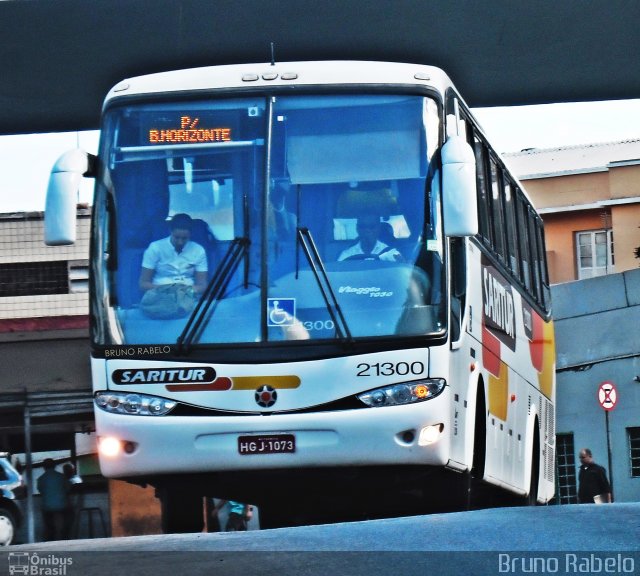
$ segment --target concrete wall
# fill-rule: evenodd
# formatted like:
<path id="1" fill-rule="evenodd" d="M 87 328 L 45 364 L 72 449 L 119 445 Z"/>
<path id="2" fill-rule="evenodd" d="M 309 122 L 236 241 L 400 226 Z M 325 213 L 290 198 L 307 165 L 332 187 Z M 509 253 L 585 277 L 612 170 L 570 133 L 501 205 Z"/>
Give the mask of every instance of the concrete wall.
<path id="1" fill-rule="evenodd" d="M 615 499 L 619 501 L 640 501 L 640 478 L 631 478 L 627 427 L 640 427 L 640 383 L 634 381 L 634 376 L 640 376 L 640 269 L 628 272 L 553 286 L 552 292 L 556 333 L 557 361 L 557 433 L 573 433 L 576 452 L 582 447 L 591 447 L 596 461 L 609 469 L 607 444 L 607 415 L 599 405 L 597 393 L 600 384 L 605 381 L 613 382 L 617 391 L 617 405 L 608 415 L 611 452 L 611 469 Z"/>
<path id="2" fill-rule="evenodd" d="M 35 393 L 48 392 L 52 393 L 73 390 L 85 390 L 89 399 L 91 394 L 90 350 L 89 340 L 86 334 L 82 337 L 71 338 L 67 335 L 54 339 L 7 342 L 0 339 L 0 405 L 3 394 L 20 392 Z"/>
<path id="3" fill-rule="evenodd" d="M 535 207 L 539 210 L 544 208 L 574 206 L 591 203 L 610 198 L 609 185 L 609 175 L 607 171 L 582 174 L 564 175 L 523 180 L 523 184 Z"/>

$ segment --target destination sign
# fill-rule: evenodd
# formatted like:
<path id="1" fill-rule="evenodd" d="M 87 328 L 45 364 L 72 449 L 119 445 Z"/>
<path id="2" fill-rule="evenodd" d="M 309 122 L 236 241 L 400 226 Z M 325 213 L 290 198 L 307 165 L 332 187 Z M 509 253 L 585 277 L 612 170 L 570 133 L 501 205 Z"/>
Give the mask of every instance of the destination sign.
<path id="1" fill-rule="evenodd" d="M 232 141 L 231 132 L 231 128 L 225 127 L 201 127 L 199 118 L 184 115 L 179 118 L 179 127 L 169 128 L 153 128 L 149 129 L 149 143 L 153 144 L 198 143 L 227 142 Z"/>

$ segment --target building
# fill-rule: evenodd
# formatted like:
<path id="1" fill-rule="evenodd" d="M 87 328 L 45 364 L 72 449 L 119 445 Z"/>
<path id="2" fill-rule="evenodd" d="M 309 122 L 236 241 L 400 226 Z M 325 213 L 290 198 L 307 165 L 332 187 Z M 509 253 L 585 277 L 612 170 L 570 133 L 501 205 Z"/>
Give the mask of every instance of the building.
<path id="1" fill-rule="evenodd" d="M 106 526 L 107 511 L 106 482 L 100 475 L 94 455 L 95 450 L 88 332 L 88 268 L 90 211 L 87 207 L 78 209 L 78 241 L 74 246 L 46 247 L 43 241 L 43 213 L 0 214 L 0 451 L 10 453 L 23 469 L 23 475 L 27 485 L 26 522 L 18 536 L 19 541 L 37 541 L 41 535 L 39 499 L 35 488 L 43 457 L 53 456 L 59 465 L 71 460 L 84 478 L 83 506 L 100 508 Z M 96 536 L 109 529 L 96 525 Z M 86 535 L 86 531 L 76 531 L 76 535 Z"/>
<path id="2" fill-rule="evenodd" d="M 577 481 L 578 453 L 581 448 L 588 447 L 593 451 L 594 459 L 609 471 L 615 501 L 640 501 L 640 269 L 586 280 L 560 284 L 552 287 L 557 353 L 557 411 L 556 416 L 557 500 L 560 504 L 577 502 Z M 607 412 L 599 402 L 607 400 L 607 394 L 600 393 L 602 383 L 610 383 L 616 391 L 608 393 L 609 400 L 616 400 L 613 409 Z M 610 407 L 612 402 L 604 402 L 605 406 Z"/>
<path id="3" fill-rule="evenodd" d="M 578 451 L 583 447 L 591 448 L 597 461 L 610 472 L 616 501 L 640 501 L 640 348 L 640 263 L 634 251 L 640 246 L 640 139 L 626 141 L 542 150 L 534 149 L 505 155 L 506 161 L 521 181 L 543 218 L 556 333 L 557 363 L 557 502 L 563 504 L 577 502 Z M 617 395 L 617 406 L 608 413 L 599 405 L 598 389 L 603 382 L 613 382 Z"/>
<path id="4" fill-rule="evenodd" d="M 31 442 L 33 451 L 49 451 L 70 443 L 68 435 L 74 432 L 74 426 L 60 419 L 77 421 L 79 429 L 92 423 L 90 416 L 92 412 L 88 336 L 88 251 L 90 211 L 82 208 L 78 214 L 78 241 L 75 246 L 45 247 L 43 240 L 43 217 L 41 213 L 0 214 L 0 374 L 0 450 L 24 454 L 25 443 Z M 31 419 L 31 439 L 25 438 L 22 427 L 25 419 Z"/>
<path id="5" fill-rule="evenodd" d="M 544 221 L 550 280 L 552 284 L 582 279 L 635 269 L 640 265 L 634 251 L 640 244 L 640 139 L 628 141 L 540 150 L 534 149 L 505 155 L 506 162 L 522 182 Z"/>

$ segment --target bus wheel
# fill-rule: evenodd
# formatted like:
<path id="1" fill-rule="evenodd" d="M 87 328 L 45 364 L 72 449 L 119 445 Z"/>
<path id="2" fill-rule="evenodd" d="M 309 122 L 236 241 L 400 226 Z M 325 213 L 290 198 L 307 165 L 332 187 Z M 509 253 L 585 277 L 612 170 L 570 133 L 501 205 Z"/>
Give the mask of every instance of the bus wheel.
<path id="1" fill-rule="evenodd" d="M 188 533 L 201 532 L 204 526 L 203 513 L 203 500 L 202 496 L 178 489 L 165 487 L 159 490 L 159 495 L 161 502 L 161 514 L 162 528 L 164 533 Z"/>
<path id="2" fill-rule="evenodd" d="M 470 472 L 465 475 L 466 485 L 466 509 L 482 508 L 485 490 L 483 479 L 484 478 L 486 455 L 486 422 L 487 416 L 484 389 L 482 382 L 480 382 L 476 400 L 476 405 L 474 425 L 474 441 L 472 467 Z"/>
<path id="3" fill-rule="evenodd" d="M 539 436 L 537 430 L 537 420 L 534 426 L 534 440 L 532 452 L 531 471 L 528 494 L 525 499 L 525 506 L 535 506 L 537 505 L 540 464 Z"/>

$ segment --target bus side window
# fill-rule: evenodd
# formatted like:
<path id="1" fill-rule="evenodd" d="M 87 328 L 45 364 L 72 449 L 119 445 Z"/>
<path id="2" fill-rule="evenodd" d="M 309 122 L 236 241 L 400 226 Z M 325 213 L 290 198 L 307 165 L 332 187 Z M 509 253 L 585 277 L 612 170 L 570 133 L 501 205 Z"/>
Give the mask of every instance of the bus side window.
<path id="1" fill-rule="evenodd" d="M 530 246 L 532 277 L 532 290 L 535 300 L 542 304 L 544 302 L 543 295 L 541 270 L 544 260 L 544 255 L 539 254 L 539 246 L 537 240 L 537 232 L 535 216 L 530 210 L 529 212 L 528 225 L 529 225 L 528 234 Z"/>
<path id="2" fill-rule="evenodd" d="M 520 277 L 527 290 L 531 290 L 531 264 L 528 221 L 528 209 L 525 201 L 521 194 L 517 194 L 517 218 L 520 259 Z"/>
<path id="3" fill-rule="evenodd" d="M 491 218 L 493 226 L 492 234 L 493 248 L 496 253 L 501 260 L 505 261 L 505 241 L 504 226 L 503 203 L 503 194 L 501 172 L 494 159 L 490 158 L 490 165 L 491 189 L 491 197 L 490 201 L 491 207 Z"/>
<path id="4" fill-rule="evenodd" d="M 477 182 L 479 221 L 479 234 L 487 245 L 491 245 L 490 222 L 489 193 L 489 186 L 486 171 L 485 159 L 486 155 L 482 141 L 477 137 L 475 137 L 473 147 L 476 158 L 476 172 Z"/>
<path id="5" fill-rule="evenodd" d="M 503 183 L 505 194 L 504 200 L 505 202 L 505 227 L 507 244 L 508 264 L 510 269 L 517 278 L 520 273 L 519 263 L 518 240 L 516 218 L 516 209 L 514 188 L 510 180 L 505 175 Z"/>
<path id="6" fill-rule="evenodd" d="M 538 252 L 540 256 L 540 268 L 542 279 L 542 289 L 543 305 L 547 312 L 550 308 L 550 292 L 546 253 L 544 238 L 544 230 L 542 222 L 540 220 L 536 220 L 536 240 L 538 247 Z"/>

